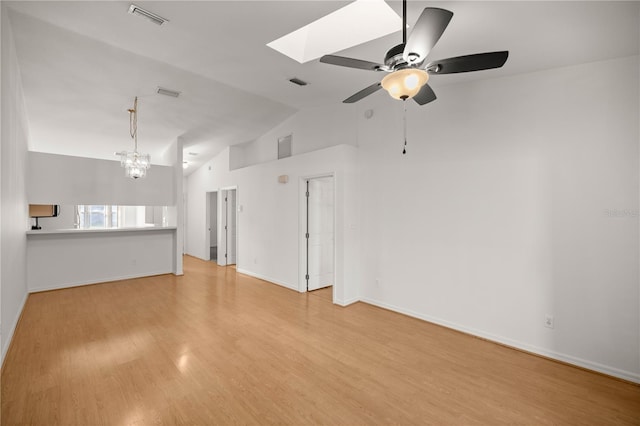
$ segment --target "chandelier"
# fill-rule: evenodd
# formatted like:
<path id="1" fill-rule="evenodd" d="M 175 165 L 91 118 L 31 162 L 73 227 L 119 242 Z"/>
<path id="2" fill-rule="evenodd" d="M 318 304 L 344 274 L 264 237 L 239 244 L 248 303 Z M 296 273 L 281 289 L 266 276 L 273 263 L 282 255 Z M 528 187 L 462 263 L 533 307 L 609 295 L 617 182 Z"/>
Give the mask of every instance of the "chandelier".
<path id="1" fill-rule="evenodd" d="M 150 167 L 150 154 L 142 154 L 138 152 L 137 133 L 137 97 L 135 98 L 133 108 L 128 110 L 130 117 L 130 135 L 134 142 L 134 150 L 131 152 L 127 151 L 123 151 L 118 154 L 121 156 L 121 166 L 125 168 L 125 172 L 126 176 L 135 179 L 142 178 L 146 176 L 147 171 Z"/>

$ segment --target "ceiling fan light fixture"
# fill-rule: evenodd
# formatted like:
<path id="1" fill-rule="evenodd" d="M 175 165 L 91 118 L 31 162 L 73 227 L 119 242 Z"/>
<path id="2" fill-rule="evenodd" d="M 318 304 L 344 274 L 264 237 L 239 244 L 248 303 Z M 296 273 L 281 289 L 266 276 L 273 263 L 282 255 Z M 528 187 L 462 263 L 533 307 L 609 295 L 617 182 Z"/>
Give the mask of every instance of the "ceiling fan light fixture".
<path id="1" fill-rule="evenodd" d="M 429 76 L 427 72 L 421 69 L 413 68 L 405 68 L 391 73 L 384 77 L 381 83 L 382 87 L 388 92 L 391 97 L 400 100 L 405 100 L 414 97 L 428 81 Z"/>

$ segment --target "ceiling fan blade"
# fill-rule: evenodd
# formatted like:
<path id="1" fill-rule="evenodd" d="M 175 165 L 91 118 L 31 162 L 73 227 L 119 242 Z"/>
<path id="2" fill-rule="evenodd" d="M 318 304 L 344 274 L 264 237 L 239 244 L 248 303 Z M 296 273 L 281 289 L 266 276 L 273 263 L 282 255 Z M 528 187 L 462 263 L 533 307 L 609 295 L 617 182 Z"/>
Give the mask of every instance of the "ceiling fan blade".
<path id="1" fill-rule="evenodd" d="M 386 67 L 384 65 L 367 61 L 333 55 L 325 55 L 320 58 L 320 62 L 335 65 L 352 68 L 376 71 L 382 70 L 386 70 Z"/>
<path id="2" fill-rule="evenodd" d="M 348 98 L 343 101 L 343 103 L 354 103 L 373 93 L 377 91 L 381 88 L 381 83 L 377 82 L 360 91 Z"/>
<path id="3" fill-rule="evenodd" d="M 508 57 L 509 51 L 500 51 L 498 52 L 492 52 L 477 54 L 456 57 L 431 62 L 424 68 L 431 74 L 447 74 L 467 72 L 499 68 L 503 66 Z"/>
<path id="4" fill-rule="evenodd" d="M 423 10 L 407 40 L 403 54 L 403 58 L 412 64 L 423 61 L 444 32 L 454 14 L 448 10 L 437 8 L 428 8 Z"/>
<path id="5" fill-rule="evenodd" d="M 431 87 L 426 83 L 417 94 L 413 98 L 418 105 L 423 105 L 433 101 L 437 98 L 434 92 Z"/>

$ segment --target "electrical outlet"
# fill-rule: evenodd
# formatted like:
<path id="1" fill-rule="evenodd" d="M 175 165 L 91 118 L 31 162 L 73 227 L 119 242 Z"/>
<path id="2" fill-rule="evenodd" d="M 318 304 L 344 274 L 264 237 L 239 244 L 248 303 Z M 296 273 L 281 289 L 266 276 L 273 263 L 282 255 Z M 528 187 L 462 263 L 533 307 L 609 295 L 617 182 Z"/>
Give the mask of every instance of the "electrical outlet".
<path id="1" fill-rule="evenodd" d="M 546 314 L 545 317 L 545 321 L 544 323 L 545 327 L 553 329 L 554 327 L 554 319 L 553 315 L 549 314 Z"/>
<path id="2" fill-rule="evenodd" d="M 253 263 L 256 264 L 258 263 L 258 259 L 256 258 L 255 257 Z"/>
<path id="3" fill-rule="evenodd" d="M 380 281 L 377 277 L 375 280 L 375 283 L 376 287 L 380 287 Z"/>

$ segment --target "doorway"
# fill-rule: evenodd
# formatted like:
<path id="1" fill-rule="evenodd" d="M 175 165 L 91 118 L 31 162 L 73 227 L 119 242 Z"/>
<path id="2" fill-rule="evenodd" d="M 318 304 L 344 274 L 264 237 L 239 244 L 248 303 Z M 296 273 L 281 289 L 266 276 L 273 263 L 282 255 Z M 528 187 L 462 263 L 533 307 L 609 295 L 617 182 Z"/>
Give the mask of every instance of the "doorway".
<path id="1" fill-rule="evenodd" d="M 221 190 L 220 203 L 220 224 L 219 249 L 217 254 L 218 264 L 223 266 L 228 265 L 235 265 L 237 261 L 237 189 Z"/>
<path id="2" fill-rule="evenodd" d="M 207 192 L 206 197 L 206 235 L 205 242 L 206 240 L 205 248 L 210 260 L 216 262 L 218 257 L 217 253 L 218 251 L 218 194 L 217 190 L 212 192 Z"/>
<path id="3" fill-rule="evenodd" d="M 306 225 L 305 230 L 306 272 L 305 277 L 307 292 L 327 288 L 326 292 L 331 292 L 335 281 L 334 264 L 335 217 L 334 212 L 334 180 L 333 175 L 306 179 L 306 189 L 305 193 L 306 201 Z"/>

